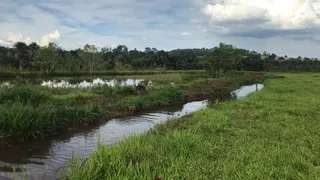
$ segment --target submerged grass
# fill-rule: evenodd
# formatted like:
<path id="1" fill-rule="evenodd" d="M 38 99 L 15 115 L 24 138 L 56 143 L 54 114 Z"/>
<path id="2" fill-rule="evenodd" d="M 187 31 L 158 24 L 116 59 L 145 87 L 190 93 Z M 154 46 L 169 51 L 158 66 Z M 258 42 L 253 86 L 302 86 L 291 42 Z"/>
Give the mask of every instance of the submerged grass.
<path id="1" fill-rule="evenodd" d="M 110 146 L 99 145 L 97 151 L 93 152 L 85 162 L 81 159 L 72 162 L 69 171 L 62 175 L 63 179 L 128 179 L 132 180 L 151 179 L 158 177 L 162 179 L 286 179 L 320 179 L 320 135 L 319 131 L 320 125 L 320 102 L 318 98 L 320 94 L 320 78 L 310 74 L 285 74 L 286 78 L 267 80 L 264 89 L 242 100 L 215 104 L 209 108 L 195 113 L 191 116 L 169 121 L 156 127 L 144 135 L 133 136 L 121 143 Z"/>

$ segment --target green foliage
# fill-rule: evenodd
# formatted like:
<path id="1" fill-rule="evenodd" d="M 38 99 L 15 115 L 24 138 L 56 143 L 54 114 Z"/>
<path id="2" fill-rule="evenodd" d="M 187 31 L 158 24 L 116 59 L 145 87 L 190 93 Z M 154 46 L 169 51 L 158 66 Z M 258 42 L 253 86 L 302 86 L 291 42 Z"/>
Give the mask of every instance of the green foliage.
<path id="1" fill-rule="evenodd" d="M 205 69 L 214 76 L 222 76 L 235 70 L 258 71 L 271 71 L 310 72 L 320 72 L 320 64 L 317 58 L 302 58 L 277 57 L 277 55 L 263 52 L 263 54 L 252 51 L 237 48 L 231 45 L 220 43 L 218 47 L 209 48 L 178 49 L 170 51 L 159 50 L 147 47 L 144 51 L 130 50 L 124 45 L 120 45 L 115 48 L 100 48 L 93 45 L 86 44 L 82 49 L 70 50 L 65 50 L 52 43 L 45 47 L 40 48 L 35 42 L 28 45 L 22 42 L 17 42 L 13 48 L 0 47 L 0 69 L 12 71 L 18 69 L 22 72 L 26 70 L 36 71 L 40 70 L 46 73 L 53 73 L 59 71 L 73 73 L 87 71 L 87 74 L 92 74 L 96 71 L 115 70 L 115 71 L 153 69 L 156 70 L 194 70 Z"/>
<path id="2" fill-rule="evenodd" d="M 151 107 L 163 105 L 167 105 L 170 103 L 179 102 L 185 98 L 185 94 L 177 88 L 172 86 L 165 86 L 157 89 L 149 90 L 148 95 L 136 97 L 129 97 L 123 98 L 115 102 L 114 106 L 121 107 L 131 107 L 135 110 L 138 110 L 147 109 Z"/>
<path id="3" fill-rule="evenodd" d="M 0 102 L 19 102 L 25 104 L 39 104 L 43 102 L 47 102 L 50 98 L 49 94 L 45 92 L 40 91 L 33 89 L 29 86 L 25 85 L 21 85 L 21 86 L 8 87 L 4 87 L 0 89 Z"/>
<path id="4" fill-rule="evenodd" d="M 180 73 L 185 74 L 207 74 L 206 71 L 202 70 L 168 70 L 163 71 L 153 70 L 142 70 L 136 71 L 138 70 L 126 71 L 117 71 L 111 70 L 109 71 L 95 71 L 91 73 L 91 74 L 86 71 L 70 72 L 59 72 L 43 73 L 35 71 L 36 72 L 24 72 L 8 71 L 0 72 L 0 76 L 3 78 L 21 77 L 26 78 L 33 78 L 38 77 L 36 78 L 45 77 L 81 77 L 90 75 L 95 76 L 123 76 L 144 75 L 156 75 L 161 76 L 166 75 L 168 76 Z M 159 79 L 161 78 L 160 76 Z"/>
<path id="5" fill-rule="evenodd" d="M 58 52 L 57 45 L 54 43 L 49 43 L 49 45 L 41 48 L 38 50 L 34 57 L 33 66 L 37 67 L 42 71 L 47 72 L 47 73 L 55 71 L 61 59 L 61 57 Z"/>
<path id="6" fill-rule="evenodd" d="M 131 136 L 123 142 L 110 146 L 99 145 L 97 150 L 90 155 L 86 161 L 79 159 L 71 162 L 70 168 L 62 177 L 69 180 L 76 179 L 86 180 L 93 179 L 153 179 L 157 176 L 161 179 L 316 179 L 320 178 L 319 164 L 320 158 L 319 111 L 319 97 L 320 79 L 313 74 L 285 74 L 286 78 L 267 80 L 265 88 L 261 91 L 253 94 L 243 100 L 230 102 L 220 103 L 210 108 L 196 112 L 192 116 L 171 120 L 154 128 L 145 135 Z"/>
<path id="7" fill-rule="evenodd" d="M 62 128 L 78 123 L 90 122 L 94 120 L 98 117 L 103 115 L 107 115 L 106 111 L 98 107 L 93 106 L 85 107 L 57 106 L 54 104 L 47 103 L 36 106 L 28 105 L 18 102 L 12 102 L 0 104 L 0 117 L 1 131 L 4 135 L 3 134 L 3 138 L 7 138 L 9 137 L 23 139 L 37 138 L 41 138 L 55 133 Z"/>

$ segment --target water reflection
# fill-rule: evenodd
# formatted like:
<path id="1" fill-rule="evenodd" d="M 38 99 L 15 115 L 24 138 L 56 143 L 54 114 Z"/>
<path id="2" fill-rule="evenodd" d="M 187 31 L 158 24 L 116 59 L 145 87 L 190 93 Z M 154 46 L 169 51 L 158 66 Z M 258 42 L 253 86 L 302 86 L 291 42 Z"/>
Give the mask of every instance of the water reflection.
<path id="1" fill-rule="evenodd" d="M 183 107 L 178 108 L 176 107 L 167 108 L 149 113 L 120 118 L 113 119 L 107 122 L 97 122 L 97 124 L 89 127 L 82 128 L 77 132 L 69 132 L 59 136 L 49 139 L 21 144 L 8 149 L 0 149 L 0 180 L 3 177 L 13 178 L 12 168 L 11 170 L 10 167 L 16 167 L 23 165 L 30 179 L 41 179 L 45 171 L 45 166 L 48 166 L 48 170 L 46 174 L 46 180 L 57 179 L 62 168 L 72 156 L 73 152 L 78 156 L 84 157 L 89 155 L 92 151 L 96 149 L 99 138 L 102 143 L 108 145 L 123 140 L 124 138 L 137 133 L 143 133 L 158 124 L 166 121 L 169 119 L 187 115 L 206 107 L 209 101 L 205 100 L 203 101 L 197 101 L 184 104 Z M 246 86 L 233 92 L 239 99 L 255 91 L 261 89 L 263 85 Z"/>
<path id="2" fill-rule="evenodd" d="M 113 79 L 109 80 L 105 80 L 98 78 L 97 79 L 93 79 L 91 82 L 85 80 L 81 82 L 73 84 L 68 81 L 62 80 L 60 82 L 54 81 L 56 80 L 51 81 L 51 80 L 42 82 L 41 86 L 44 86 L 54 88 L 86 88 L 101 85 L 107 85 L 113 87 L 116 85 L 123 86 L 130 86 L 137 85 L 143 81 L 142 79 L 133 79 L 119 80 Z"/>
<path id="3" fill-rule="evenodd" d="M 261 90 L 264 86 L 263 84 L 254 84 L 256 85 L 245 86 L 241 87 L 241 88 L 234 91 L 232 92 L 236 94 L 236 98 L 239 99 L 241 99 L 247 96 L 251 93 L 255 91 L 257 91 Z"/>
<path id="4" fill-rule="evenodd" d="M 63 80 L 21 80 L 22 82 L 19 81 L 19 84 L 24 83 L 29 83 L 33 85 L 37 85 L 52 88 L 87 88 L 100 85 L 107 85 L 113 87 L 117 85 L 120 86 L 132 86 L 137 85 L 143 82 L 143 79 L 123 79 L 119 80 L 115 79 L 105 79 L 98 78 L 94 79 L 89 79 L 81 80 L 77 79 Z M 12 86 L 13 83 L 9 81 L 5 81 L 5 82 L 0 83 L 0 87 L 8 86 Z M 152 85 L 152 81 L 148 81 L 146 85 L 150 86 Z"/>

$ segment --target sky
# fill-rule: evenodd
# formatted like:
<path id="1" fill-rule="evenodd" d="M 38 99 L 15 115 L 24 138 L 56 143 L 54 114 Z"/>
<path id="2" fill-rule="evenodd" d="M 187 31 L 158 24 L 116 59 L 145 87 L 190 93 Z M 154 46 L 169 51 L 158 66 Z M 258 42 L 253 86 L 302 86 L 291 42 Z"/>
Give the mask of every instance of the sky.
<path id="1" fill-rule="evenodd" d="M 120 44 L 124 44 L 130 49 L 136 48 L 142 50 L 146 47 L 154 47 L 158 49 L 169 50 L 180 48 L 211 48 L 217 46 L 221 42 L 232 44 L 237 47 L 256 51 L 261 53 L 265 51 L 282 55 L 320 58 L 320 0 L 0 0 L 0 45 L 11 46 L 16 42 L 21 41 L 29 43 L 34 41 L 44 46 L 51 42 L 55 42 L 60 46 L 66 49 L 72 49 L 82 47 L 87 43 L 102 47 L 114 47 Z"/>

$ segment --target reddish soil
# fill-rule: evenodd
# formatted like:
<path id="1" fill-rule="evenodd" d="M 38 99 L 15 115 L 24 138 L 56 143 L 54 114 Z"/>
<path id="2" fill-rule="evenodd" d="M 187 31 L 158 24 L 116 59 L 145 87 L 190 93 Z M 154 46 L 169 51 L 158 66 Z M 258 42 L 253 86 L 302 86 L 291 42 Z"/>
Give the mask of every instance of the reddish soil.
<path id="1" fill-rule="evenodd" d="M 233 82 L 229 79 L 223 79 L 219 80 L 214 80 L 208 84 L 210 85 L 208 86 L 220 86 L 231 85 L 232 83 Z"/>

